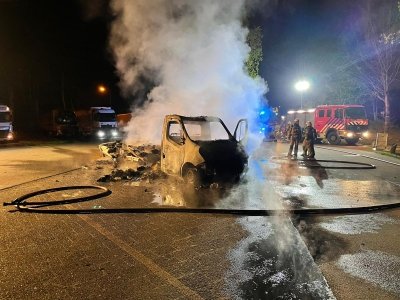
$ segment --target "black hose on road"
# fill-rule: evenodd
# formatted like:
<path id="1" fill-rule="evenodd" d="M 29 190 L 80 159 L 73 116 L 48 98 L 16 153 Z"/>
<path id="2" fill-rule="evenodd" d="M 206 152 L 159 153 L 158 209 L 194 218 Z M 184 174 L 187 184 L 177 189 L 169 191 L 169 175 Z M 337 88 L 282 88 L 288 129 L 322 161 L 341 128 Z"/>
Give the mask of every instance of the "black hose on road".
<path id="1" fill-rule="evenodd" d="M 282 215 L 286 216 L 295 215 L 300 215 L 304 216 L 311 215 L 332 215 L 355 214 L 363 214 L 372 213 L 385 210 L 400 208 L 400 202 L 388 204 L 362 207 L 336 208 L 293 209 L 270 209 L 266 210 L 254 209 L 249 210 L 245 209 L 231 209 L 209 208 L 189 208 L 167 207 L 131 208 L 111 208 L 89 209 L 44 209 L 40 207 L 77 203 L 87 201 L 110 195 L 112 192 L 107 188 L 100 186 L 67 186 L 37 191 L 22 196 L 9 203 L 3 203 L 4 206 L 14 205 L 21 212 L 49 214 L 109 214 L 132 213 L 136 214 L 151 213 L 178 213 L 201 214 L 227 215 L 244 216 L 277 216 Z M 94 195 L 71 199 L 40 202 L 26 202 L 26 200 L 35 196 L 48 193 L 73 189 L 99 189 L 103 191 Z"/>
<path id="2" fill-rule="evenodd" d="M 340 149 L 333 147 L 315 146 L 318 148 L 332 151 L 339 152 L 351 155 L 358 156 L 374 160 L 385 163 L 397 166 L 400 166 L 400 164 L 379 158 L 363 154 L 352 152 L 346 150 Z"/>
<path id="3" fill-rule="evenodd" d="M 71 204 L 76 203 L 83 202 L 100 198 L 110 195 L 112 191 L 106 188 L 101 186 L 90 185 L 88 186 L 70 186 L 58 187 L 49 189 L 41 190 L 26 194 L 16 199 L 11 202 L 4 202 L 2 206 L 8 206 L 12 205 L 16 206 L 18 210 L 23 211 L 26 209 L 32 209 L 25 206 L 34 206 L 34 208 L 42 207 L 46 206 L 57 205 Z M 101 190 L 101 192 L 93 195 L 75 198 L 71 199 L 55 200 L 50 201 L 30 202 L 24 202 L 28 199 L 40 195 L 56 192 L 68 190 L 77 190 L 79 189 L 92 189 Z"/>
<path id="4" fill-rule="evenodd" d="M 376 169 L 376 166 L 372 164 L 366 163 L 354 162 L 348 161 L 328 160 L 305 160 L 303 161 L 299 161 L 299 164 L 308 168 L 314 168 L 335 169 Z M 341 164 L 345 164 L 354 165 L 352 166 L 327 166 L 319 165 L 319 162 L 323 162 Z M 317 162 L 315 163 L 313 165 L 313 162 Z"/>
<path id="5" fill-rule="evenodd" d="M 367 163 L 355 162 L 351 161 L 331 160 L 327 160 L 307 159 L 303 160 L 291 159 L 274 157 L 273 159 L 276 161 L 278 160 L 287 161 L 294 164 L 296 163 L 300 166 L 303 166 L 307 168 L 314 169 L 318 168 L 327 169 L 349 169 L 353 170 L 360 169 L 376 169 L 376 166 L 372 164 Z M 323 162 L 328 163 L 336 164 L 338 165 L 328 166 L 318 164 L 320 163 L 320 162 L 325 163 Z M 344 166 L 344 164 L 347 164 L 352 166 Z"/>

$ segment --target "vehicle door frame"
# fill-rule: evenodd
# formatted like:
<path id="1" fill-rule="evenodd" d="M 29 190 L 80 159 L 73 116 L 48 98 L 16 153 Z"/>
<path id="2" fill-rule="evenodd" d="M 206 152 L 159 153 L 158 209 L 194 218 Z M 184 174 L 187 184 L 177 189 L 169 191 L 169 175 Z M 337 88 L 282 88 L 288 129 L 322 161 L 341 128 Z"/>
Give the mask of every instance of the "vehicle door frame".
<path id="1" fill-rule="evenodd" d="M 162 154 L 161 152 L 162 158 L 161 162 L 162 164 L 162 170 L 168 174 L 173 175 L 180 175 L 182 165 L 184 161 L 185 155 L 185 143 L 187 139 L 183 124 L 181 119 L 177 118 L 170 118 L 166 120 L 164 136 L 163 135 Z M 169 136 L 170 128 L 170 123 L 179 124 L 181 133 L 182 142 L 175 141 Z"/>
<path id="2" fill-rule="evenodd" d="M 244 145 L 247 143 L 248 137 L 248 120 L 246 119 L 240 119 L 237 123 L 237 124 L 235 128 L 233 136 L 236 141 L 241 144 Z M 239 141 L 238 136 L 238 130 L 241 129 L 240 124 L 243 123 L 245 124 L 245 129 L 243 137 Z"/>

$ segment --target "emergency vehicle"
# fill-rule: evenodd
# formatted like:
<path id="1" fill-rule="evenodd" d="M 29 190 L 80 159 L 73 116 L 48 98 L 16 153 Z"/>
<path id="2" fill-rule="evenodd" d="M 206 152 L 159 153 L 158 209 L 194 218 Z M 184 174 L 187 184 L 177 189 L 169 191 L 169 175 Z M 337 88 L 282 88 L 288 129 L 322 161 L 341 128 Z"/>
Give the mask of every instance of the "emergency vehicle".
<path id="1" fill-rule="evenodd" d="M 348 144 L 353 145 L 357 143 L 360 138 L 368 138 L 368 121 L 366 114 L 365 107 L 361 105 L 320 105 L 315 108 L 295 111 L 293 110 L 289 111 L 285 119 L 285 122 L 291 121 L 293 123 L 294 119 L 299 119 L 301 127 L 304 127 L 307 121 L 311 121 L 317 132 L 319 140 L 326 139 L 331 144 L 339 145 L 343 138 Z"/>

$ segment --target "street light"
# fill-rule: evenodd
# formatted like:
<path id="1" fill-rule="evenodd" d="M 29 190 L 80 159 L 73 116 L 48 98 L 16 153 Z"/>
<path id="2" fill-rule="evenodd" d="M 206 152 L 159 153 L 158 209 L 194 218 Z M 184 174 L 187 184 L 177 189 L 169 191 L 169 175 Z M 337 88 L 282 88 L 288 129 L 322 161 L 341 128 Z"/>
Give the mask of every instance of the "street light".
<path id="1" fill-rule="evenodd" d="M 107 92 L 107 88 L 103 85 L 99 85 L 98 88 L 97 87 L 99 93 L 101 94 L 105 94 Z"/>
<path id="2" fill-rule="evenodd" d="M 112 95 L 111 97 L 111 90 L 104 85 L 103 84 L 99 84 L 97 87 L 97 89 L 98 93 L 102 95 L 106 95 L 108 93 L 109 95 L 109 99 L 110 105 L 111 107 L 111 101 L 112 103 L 111 99 Z"/>
<path id="3" fill-rule="evenodd" d="M 303 96 L 303 92 L 309 89 L 310 85 L 310 83 L 308 81 L 304 80 L 299 80 L 295 85 L 295 89 L 300 92 L 301 96 L 301 106 L 300 108 L 302 109 Z"/>

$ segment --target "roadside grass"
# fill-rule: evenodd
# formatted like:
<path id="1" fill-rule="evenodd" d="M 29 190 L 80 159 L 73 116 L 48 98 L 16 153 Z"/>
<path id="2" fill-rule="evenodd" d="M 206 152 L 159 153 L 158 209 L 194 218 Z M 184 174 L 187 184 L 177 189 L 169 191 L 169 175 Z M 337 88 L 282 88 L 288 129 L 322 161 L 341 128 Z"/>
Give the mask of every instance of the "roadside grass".
<path id="1" fill-rule="evenodd" d="M 391 157 L 395 158 L 400 159 L 400 154 L 398 154 L 399 152 L 397 149 L 396 154 L 393 154 L 389 152 L 385 151 L 378 151 L 376 152 L 382 155 Z"/>
<path id="2" fill-rule="evenodd" d="M 377 151 L 377 153 L 382 153 L 380 154 L 390 156 L 392 157 L 399 158 L 400 154 L 400 127 L 396 126 L 392 126 L 389 128 L 388 143 L 388 148 L 384 151 Z M 370 137 L 367 139 L 362 139 L 359 144 L 371 146 L 371 148 L 374 142 L 375 142 L 376 134 L 380 132 L 383 132 L 383 128 L 384 124 L 383 121 L 370 121 L 369 123 L 369 127 Z M 394 144 L 397 144 L 396 154 L 393 154 L 389 152 L 390 146 Z"/>

